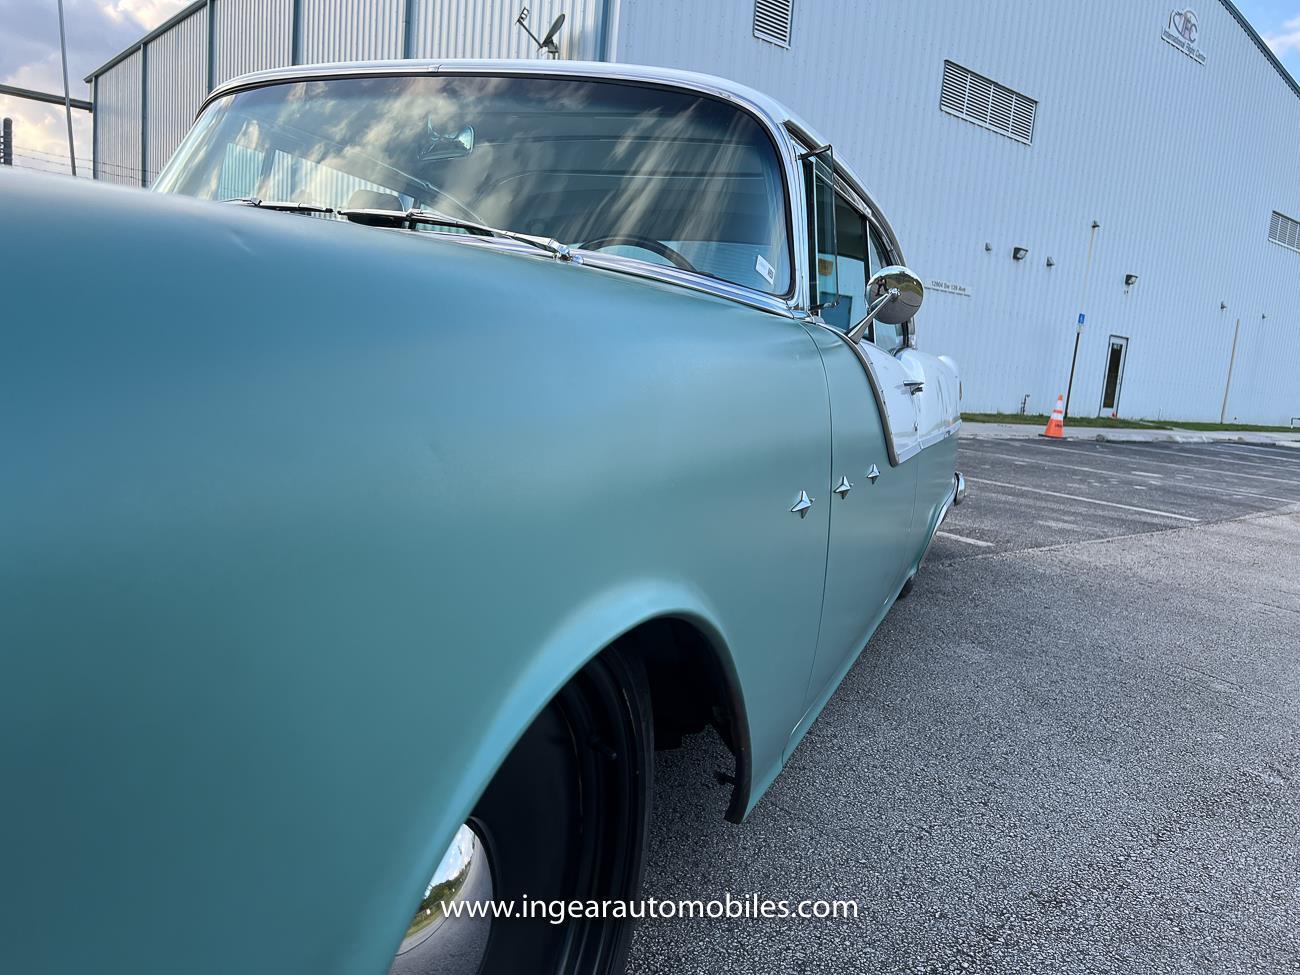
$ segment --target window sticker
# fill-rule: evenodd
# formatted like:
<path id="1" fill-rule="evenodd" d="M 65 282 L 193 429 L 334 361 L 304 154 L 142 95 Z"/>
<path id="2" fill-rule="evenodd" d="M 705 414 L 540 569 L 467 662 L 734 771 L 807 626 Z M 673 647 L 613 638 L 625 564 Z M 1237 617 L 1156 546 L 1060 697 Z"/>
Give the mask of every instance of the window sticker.
<path id="1" fill-rule="evenodd" d="M 775 269 L 760 253 L 755 260 L 755 269 L 770 285 L 774 285 L 775 279 Z"/>

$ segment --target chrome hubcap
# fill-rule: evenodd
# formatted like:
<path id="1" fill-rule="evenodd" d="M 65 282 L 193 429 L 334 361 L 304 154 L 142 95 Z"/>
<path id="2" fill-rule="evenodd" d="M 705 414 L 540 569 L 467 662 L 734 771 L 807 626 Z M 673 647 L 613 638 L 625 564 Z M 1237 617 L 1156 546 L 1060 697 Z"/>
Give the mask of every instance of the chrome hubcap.
<path id="1" fill-rule="evenodd" d="M 471 916 L 465 907 L 472 902 L 486 902 L 493 897 L 492 871 L 487 852 L 478 834 L 469 825 L 462 825 L 429 882 L 390 967 L 390 975 L 474 975 L 481 969 L 492 921 L 489 917 Z"/>

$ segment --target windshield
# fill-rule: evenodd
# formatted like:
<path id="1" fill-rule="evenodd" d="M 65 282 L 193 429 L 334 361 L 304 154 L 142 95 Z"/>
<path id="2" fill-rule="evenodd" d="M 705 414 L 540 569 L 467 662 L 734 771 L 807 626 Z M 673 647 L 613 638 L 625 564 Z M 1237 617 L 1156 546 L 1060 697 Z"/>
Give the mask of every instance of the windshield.
<path id="1" fill-rule="evenodd" d="M 191 131 L 153 188 L 157 191 L 223 201 L 238 198 L 318 204 L 336 209 L 399 210 L 425 208 L 502 229 L 553 238 L 565 244 L 683 268 L 775 295 L 790 291 L 791 277 L 784 186 L 777 154 L 770 137 L 753 117 L 728 103 L 687 92 L 615 82 L 525 77 L 404 76 L 349 78 L 280 84 L 232 94 L 212 103 Z M 424 232 L 449 232 L 452 227 L 420 226 Z"/>

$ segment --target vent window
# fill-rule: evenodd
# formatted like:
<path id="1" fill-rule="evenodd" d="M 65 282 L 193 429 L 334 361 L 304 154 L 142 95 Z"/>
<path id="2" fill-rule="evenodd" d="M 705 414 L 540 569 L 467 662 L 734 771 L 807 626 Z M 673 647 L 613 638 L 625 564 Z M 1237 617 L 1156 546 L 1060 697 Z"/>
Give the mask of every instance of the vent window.
<path id="1" fill-rule="evenodd" d="M 753 27 L 754 37 L 785 47 L 790 48 L 793 0 L 755 0 Z"/>
<path id="2" fill-rule="evenodd" d="M 940 106 L 942 110 L 1028 145 L 1032 145 L 1037 105 L 1036 101 L 951 62 L 945 61 Z"/>
<path id="3" fill-rule="evenodd" d="M 1300 222 L 1275 211 L 1271 218 L 1269 236 L 1271 241 L 1300 252 Z"/>

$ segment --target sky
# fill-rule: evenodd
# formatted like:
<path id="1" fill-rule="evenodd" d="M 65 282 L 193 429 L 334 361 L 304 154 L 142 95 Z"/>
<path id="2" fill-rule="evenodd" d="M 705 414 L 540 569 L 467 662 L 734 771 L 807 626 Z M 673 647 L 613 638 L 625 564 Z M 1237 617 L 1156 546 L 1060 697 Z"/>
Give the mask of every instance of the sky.
<path id="1" fill-rule="evenodd" d="M 69 80 L 73 97 L 90 97 L 82 78 L 187 4 L 190 0 L 65 0 L 69 53 Z M 62 92 L 56 0 L 0 0 L 0 82 L 51 92 Z M 66 123 L 62 109 L 0 95 L 0 116 L 13 117 L 17 165 L 68 172 Z M 1300 78 L 1300 0 L 1236 0 L 1237 5 L 1295 77 Z M 88 113 L 74 111 L 74 135 L 79 170 L 90 171 L 91 127 Z M 1199 0 L 1202 5 L 1216 0 Z"/>
<path id="2" fill-rule="evenodd" d="M 85 76 L 186 5 L 191 0 L 64 0 L 68 47 L 70 93 L 75 97 L 89 99 Z M 57 0 L 0 0 L 0 82 L 60 94 L 63 88 L 60 54 Z M 0 95 L 0 116 L 14 119 L 15 165 L 68 172 L 66 119 L 62 108 Z M 73 110 L 78 175 L 89 175 L 92 149 L 90 114 Z"/>

